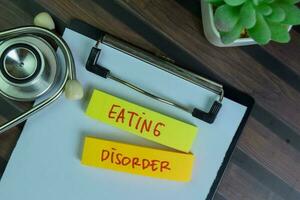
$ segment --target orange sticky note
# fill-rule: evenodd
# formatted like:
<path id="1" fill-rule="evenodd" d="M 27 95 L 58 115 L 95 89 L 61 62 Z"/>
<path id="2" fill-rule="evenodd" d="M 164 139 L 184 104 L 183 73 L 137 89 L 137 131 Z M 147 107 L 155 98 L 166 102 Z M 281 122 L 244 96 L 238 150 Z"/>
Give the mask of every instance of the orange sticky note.
<path id="1" fill-rule="evenodd" d="M 94 138 L 90 137 L 86 137 L 85 139 L 81 162 L 82 164 L 90 166 L 110 169 L 129 173 L 178 181 L 189 181 L 191 180 L 194 157 L 191 153 L 188 154 L 184 153 L 167 151 L 149 148 L 127 144 Z"/>
<path id="2" fill-rule="evenodd" d="M 94 90 L 86 112 L 87 115 L 93 118 L 103 122 L 147 139 L 173 148 L 185 152 L 189 152 L 197 134 L 197 127 L 180 121 L 162 114 L 155 112 L 151 110 L 116 97 L 101 91 Z"/>

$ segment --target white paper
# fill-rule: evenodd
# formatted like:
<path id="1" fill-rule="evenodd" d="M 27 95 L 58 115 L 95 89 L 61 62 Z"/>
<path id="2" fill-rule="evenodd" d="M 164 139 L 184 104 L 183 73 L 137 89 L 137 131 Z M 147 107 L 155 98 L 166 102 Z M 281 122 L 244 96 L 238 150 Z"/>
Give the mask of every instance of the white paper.
<path id="1" fill-rule="evenodd" d="M 74 200 L 93 199 L 113 200 L 117 199 L 132 200 L 138 199 L 149 200 L 173 199 L 180 200 L 201 200 L 205 199 L 221 165 L 227 150 L 247 108 L 226 98 L 215 122 L 211 125 L 203 122 L 182 111 L 151 99 L 111 80 L 104 79 L 87 71 L 84 66 L 91 48 L 96 42 L 71 30 L 66 29 L 64 37 L 73 53 L 77 69 L 77 76 L 84 86 L 86 94 L 85 100 L 76 102 L 67 101 L 63 96 L 56 102 L 29 119 L 26 124 L 0 183 L 0 200 L 7 200 L 63 200 L 70 199 Z M 89 95 L 94 87 L 135 103 L 195 125 L 199 127 L 198 135 L 192 149 L 196 157 L 192 181 L 184 183 L 129 174 L 105 169 L 88 167 L 80 164 L 80 160 L 83 140 L 84 136 L 90 136 L 164 149 L 168 148 L 91 119 L 84 114 Z M 102 51 L 98 63 L 110 69 L 112 73 L 141 87 L 190 107 L 194 106 L 204 110 L 208 109 L 216 95 L 206 90 L 189 83 L 139 60 L 105 45 L 101 45 Z"/>

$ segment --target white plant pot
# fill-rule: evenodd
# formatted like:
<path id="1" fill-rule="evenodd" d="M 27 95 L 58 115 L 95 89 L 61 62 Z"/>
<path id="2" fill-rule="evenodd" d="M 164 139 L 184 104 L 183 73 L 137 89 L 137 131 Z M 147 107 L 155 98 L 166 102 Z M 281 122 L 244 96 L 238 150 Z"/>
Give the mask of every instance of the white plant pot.
<path id="1" fill-rule="evenodd" d="M 213 13 L 214 15 L 212 5 L 205 0 L 201 0 L 202 22 L 203 20 L 204 33 L 208 41 L 214 45 L 220 47 L 224 47 L 243 46 L 257 44 L 252 38 L 241 38 L 234 41 L 233 43 L 229 44 L 224 44 L 221 40 L 220 35 L 215 26 L 214 22 Z"/>

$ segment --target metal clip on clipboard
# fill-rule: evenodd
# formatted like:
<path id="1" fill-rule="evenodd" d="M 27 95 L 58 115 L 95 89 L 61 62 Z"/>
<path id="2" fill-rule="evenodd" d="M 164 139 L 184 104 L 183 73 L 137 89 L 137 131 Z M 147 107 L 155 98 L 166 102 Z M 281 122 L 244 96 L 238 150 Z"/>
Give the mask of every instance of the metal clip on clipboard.
<path id="1" fill-rule="evenodd" d="M 86 69 L 91 72 L 96 74 L 104 78 L 108 78 L 120 83 L 136 91 L 156 100 L 166 104 L 170 105 L 187 112 L 192 114 L 192 116 L 211 124 L 213 123 L 218 113 L 221 108 L 224 94 L 223 86 L 219 84 L 205 78 L 183 69 L 179 67 L 140 50 L 125 43 L 109 35 L 105 34 L 101 39 L 97 41 L 96 45 L 92 48 L 86 63 Z M 170 100 L 160 97 L 122 79 L 113 75 L 110 70 L 104 67 L 97 64 L 98 59 L 101 52 L 101 49 L 97 46 L 101 43 L 105 44 L 111 47 L 126 53 L 134 57 L 151 64 L 152 65 L 185 80 L 204 88 L 211 91 L 219 96 L 219 100 L 215 100 L 208 112 L 203 111 L 197 108 L 190 109 L 182 105 Z"/>

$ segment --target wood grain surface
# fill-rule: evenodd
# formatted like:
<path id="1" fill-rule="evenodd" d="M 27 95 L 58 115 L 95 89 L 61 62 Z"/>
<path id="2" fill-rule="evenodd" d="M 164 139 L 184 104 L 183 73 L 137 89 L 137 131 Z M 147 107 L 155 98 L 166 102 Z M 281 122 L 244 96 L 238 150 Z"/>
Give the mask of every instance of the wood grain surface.
<path id="1" fill-rule="evenodd" d="M 263 47 L 255 45 L 246 47 L 220 48 L 211 45 L 205 38 L 203 33 L 200 2 L 196 0 L 128 0 L 121 1 L 99 0 L 88 0 L 84 1 L 76 0 L 41 0 L 37 1 L 5 0 L 0 0 L 1 15 L 0 20 L 0 30 L 32 23 L 33 16 L 41 11 L 48 11 L 57 19 L 67 24 L 74 18 L 80 19 L 128 42 L 160 56 L 167 56 L 177 64 L 187 69 L 233 86 L 242 91 L 248 93 L 255 98 L 257 103 L 234 152 L 214 199 L 219 200 L 281 200 L 285 199 L 294 200 L 300 200 L 300 42 L 300 36 L 299 27 L 294 27 L 291 31 L 292 41 L 287 44 L 271 43 Z M 4 169 L 19 135 L 22 126 L 18 126 L 0 135 L 0 169 Z M 0 121 L 6 120 L 7 116 L 28 108 L 30 104 L 20 105 L 4 104 L 0 99 Z"/>

